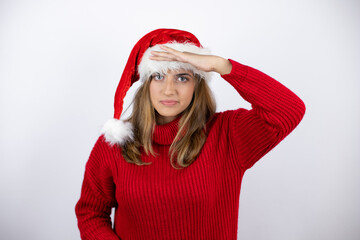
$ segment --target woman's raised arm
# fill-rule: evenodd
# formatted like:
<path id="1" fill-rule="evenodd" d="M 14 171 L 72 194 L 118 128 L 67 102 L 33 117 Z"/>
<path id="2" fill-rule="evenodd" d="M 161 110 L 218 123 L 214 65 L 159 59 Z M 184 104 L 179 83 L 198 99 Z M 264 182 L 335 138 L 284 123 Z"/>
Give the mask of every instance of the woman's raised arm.
<path id="1" fill-rule="evenodd" d="M 293 130 L 299 123 L 303 117 L 306 109 L 302 100 L 290 90 L 279 82 L 262 72 L 254 68 L 244 65 L 233 60 L 229 59 L 232 65 L 232 71 L 228 74 L 220 76 L 230 83 L 245 100 L 251 103 L 252 109 L 248 110 L 241 108 L 233 110 L 229 120 L 230 128 L 230 133 L 234 143 L 234 149 L 241 160 L 240 167 L 244 169 L 250 168 L 253 164 L 273 148 Z"/>

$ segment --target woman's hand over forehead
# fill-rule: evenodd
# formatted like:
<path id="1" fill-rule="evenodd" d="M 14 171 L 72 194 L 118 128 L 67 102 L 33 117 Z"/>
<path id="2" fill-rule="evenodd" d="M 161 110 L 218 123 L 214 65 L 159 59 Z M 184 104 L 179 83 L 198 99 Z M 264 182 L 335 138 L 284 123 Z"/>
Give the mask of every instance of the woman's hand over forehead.
<path id="1" fill-rule="evenodd" d="M 218 73 L 222 75 L 230 73 L 232 68 L 230 61 L 224 58 L 218 56 L 212 55 L 205 55 L 178 51 L 172 48 L 163 45 L 159 47 L 166 52 L 156 51 L 151 51 L 150 59 L 160 61 L 177 61 L 190 64 L 202 71 L 209 72 L 213 71 Z"/>

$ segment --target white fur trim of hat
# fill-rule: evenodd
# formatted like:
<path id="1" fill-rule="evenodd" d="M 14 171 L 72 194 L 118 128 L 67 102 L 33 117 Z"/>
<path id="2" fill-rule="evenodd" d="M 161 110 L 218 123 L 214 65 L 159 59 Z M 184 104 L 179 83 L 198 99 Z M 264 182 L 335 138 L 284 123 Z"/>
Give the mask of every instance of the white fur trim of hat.
<path id="1" fill-rule="evenodd" d="M 179 51 L 184 52 L 189 52 L 197 54 L 206 55 L 210 55 L 211 53 L 209 49 L 205 48 L 201 48 L 197 46 L 190 42 L 186 43 L 169 42 L 164 44 L 159 44 L 149 48 L 145 51 L 140 63 L 138 66 L 138 71 L 140 76 L 140 80 L 143 81 L 147 80 L 150 75 L 157 72 L 159 73 L 166 74 L 168 70 L 176 70 L 183 69 L 192 71 L 195 74 L 197 74 L 208 81 L 210 81 L 212 74 L 211 72 L 202 71 L 190 64 L 177 61 L 164 61 L 152 60 L 149 58 L 151 55 L 150 51 L 159 51 L 164 52 L 164 50 L 160 48 L 160 45 L 164 45 Z"/>

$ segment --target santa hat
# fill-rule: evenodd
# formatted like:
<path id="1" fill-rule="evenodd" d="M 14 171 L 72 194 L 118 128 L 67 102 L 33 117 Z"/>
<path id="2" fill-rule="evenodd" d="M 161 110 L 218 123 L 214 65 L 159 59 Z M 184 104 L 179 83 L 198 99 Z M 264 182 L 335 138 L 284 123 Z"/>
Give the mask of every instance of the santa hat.
<path id="1" fill-rule="evenodd" d="M 120 118 L 123 108 L 123 100 L 128 90 L 134 82 L 139 80 L 146 81 L 153 72 L 165 73 L 169 70 L 173 70 L 184 69 L 193 71 L 195 75 L 198 74 L 203 78 L 208 80 L 211 76 L 209 72 L 205 72 L 197 69 L 191 64 L 173 61 L 158 61 L 149 59 L 150 53 L 152 51 L 164 51 L 158 46 L 165 45 L 180 51 L 201 54 L 210 54 L 209 50 L 202 47 L 198 39 L 191 33 L 186 31 L 174 29 L 157 29 L 143 36 L 135 45 L 131 52 L 117 88 L 115 95 L 114 110 L 114 118 L 106 122 L 102 130 L 106 140 L 108 142 L 112 145 L 117 144 L 121 145 L 127 141 L 133 139 L 133 131 L 131 123 L 120 120 Z"/>

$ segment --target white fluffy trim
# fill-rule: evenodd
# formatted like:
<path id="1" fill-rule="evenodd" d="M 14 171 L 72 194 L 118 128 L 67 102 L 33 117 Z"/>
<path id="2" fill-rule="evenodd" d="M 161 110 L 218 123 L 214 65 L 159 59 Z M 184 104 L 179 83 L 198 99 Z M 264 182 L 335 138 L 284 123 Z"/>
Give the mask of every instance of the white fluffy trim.
<path id="1" fill-rule="evenodd" d="M 128 122 L 125 122 L 121 120 L 117 119 L 109 119 L 104 125 L 102 129 L 102 135 L 103 133 L 106 141 L 107 142 L 111 145 L 117 144 L 121 145 L 125 143 L 126 141 L 134 139 L 133 138 L 133 133 L 132 124 Z"/>
<path id="2" fill-rule="evenodd" d="M 145 51 L 138 67 L 138 71 L 140 76 L 140 81 L 145 81 L 153 73 L 157 72 L 165 74 L 169 70 L 175 70 L 184 69 L 192 71 L 196 74 L 198 74 L 207 80 L 207 81 L 211 79 L 212 72 L 206 72 L 199 70 L 192 65 L 188 63 L 184 63 L 175 61 L 158 61 L 149 59 L 150 55 L 151 55 L 150 51 L 160 51 L 164 52 L 164 50 L 160 48 L 160 45 L 164 45 L 175 49 L 176 50 L 184 52 L 184 51 L 198 54 L 207 55 L 211 54 L 210 50 L 206 48 L 202 48 L 198 47 L 192 43 L 183 43 L 172 42 L 164 44 L 159 44 L 149 48 Z"/>

